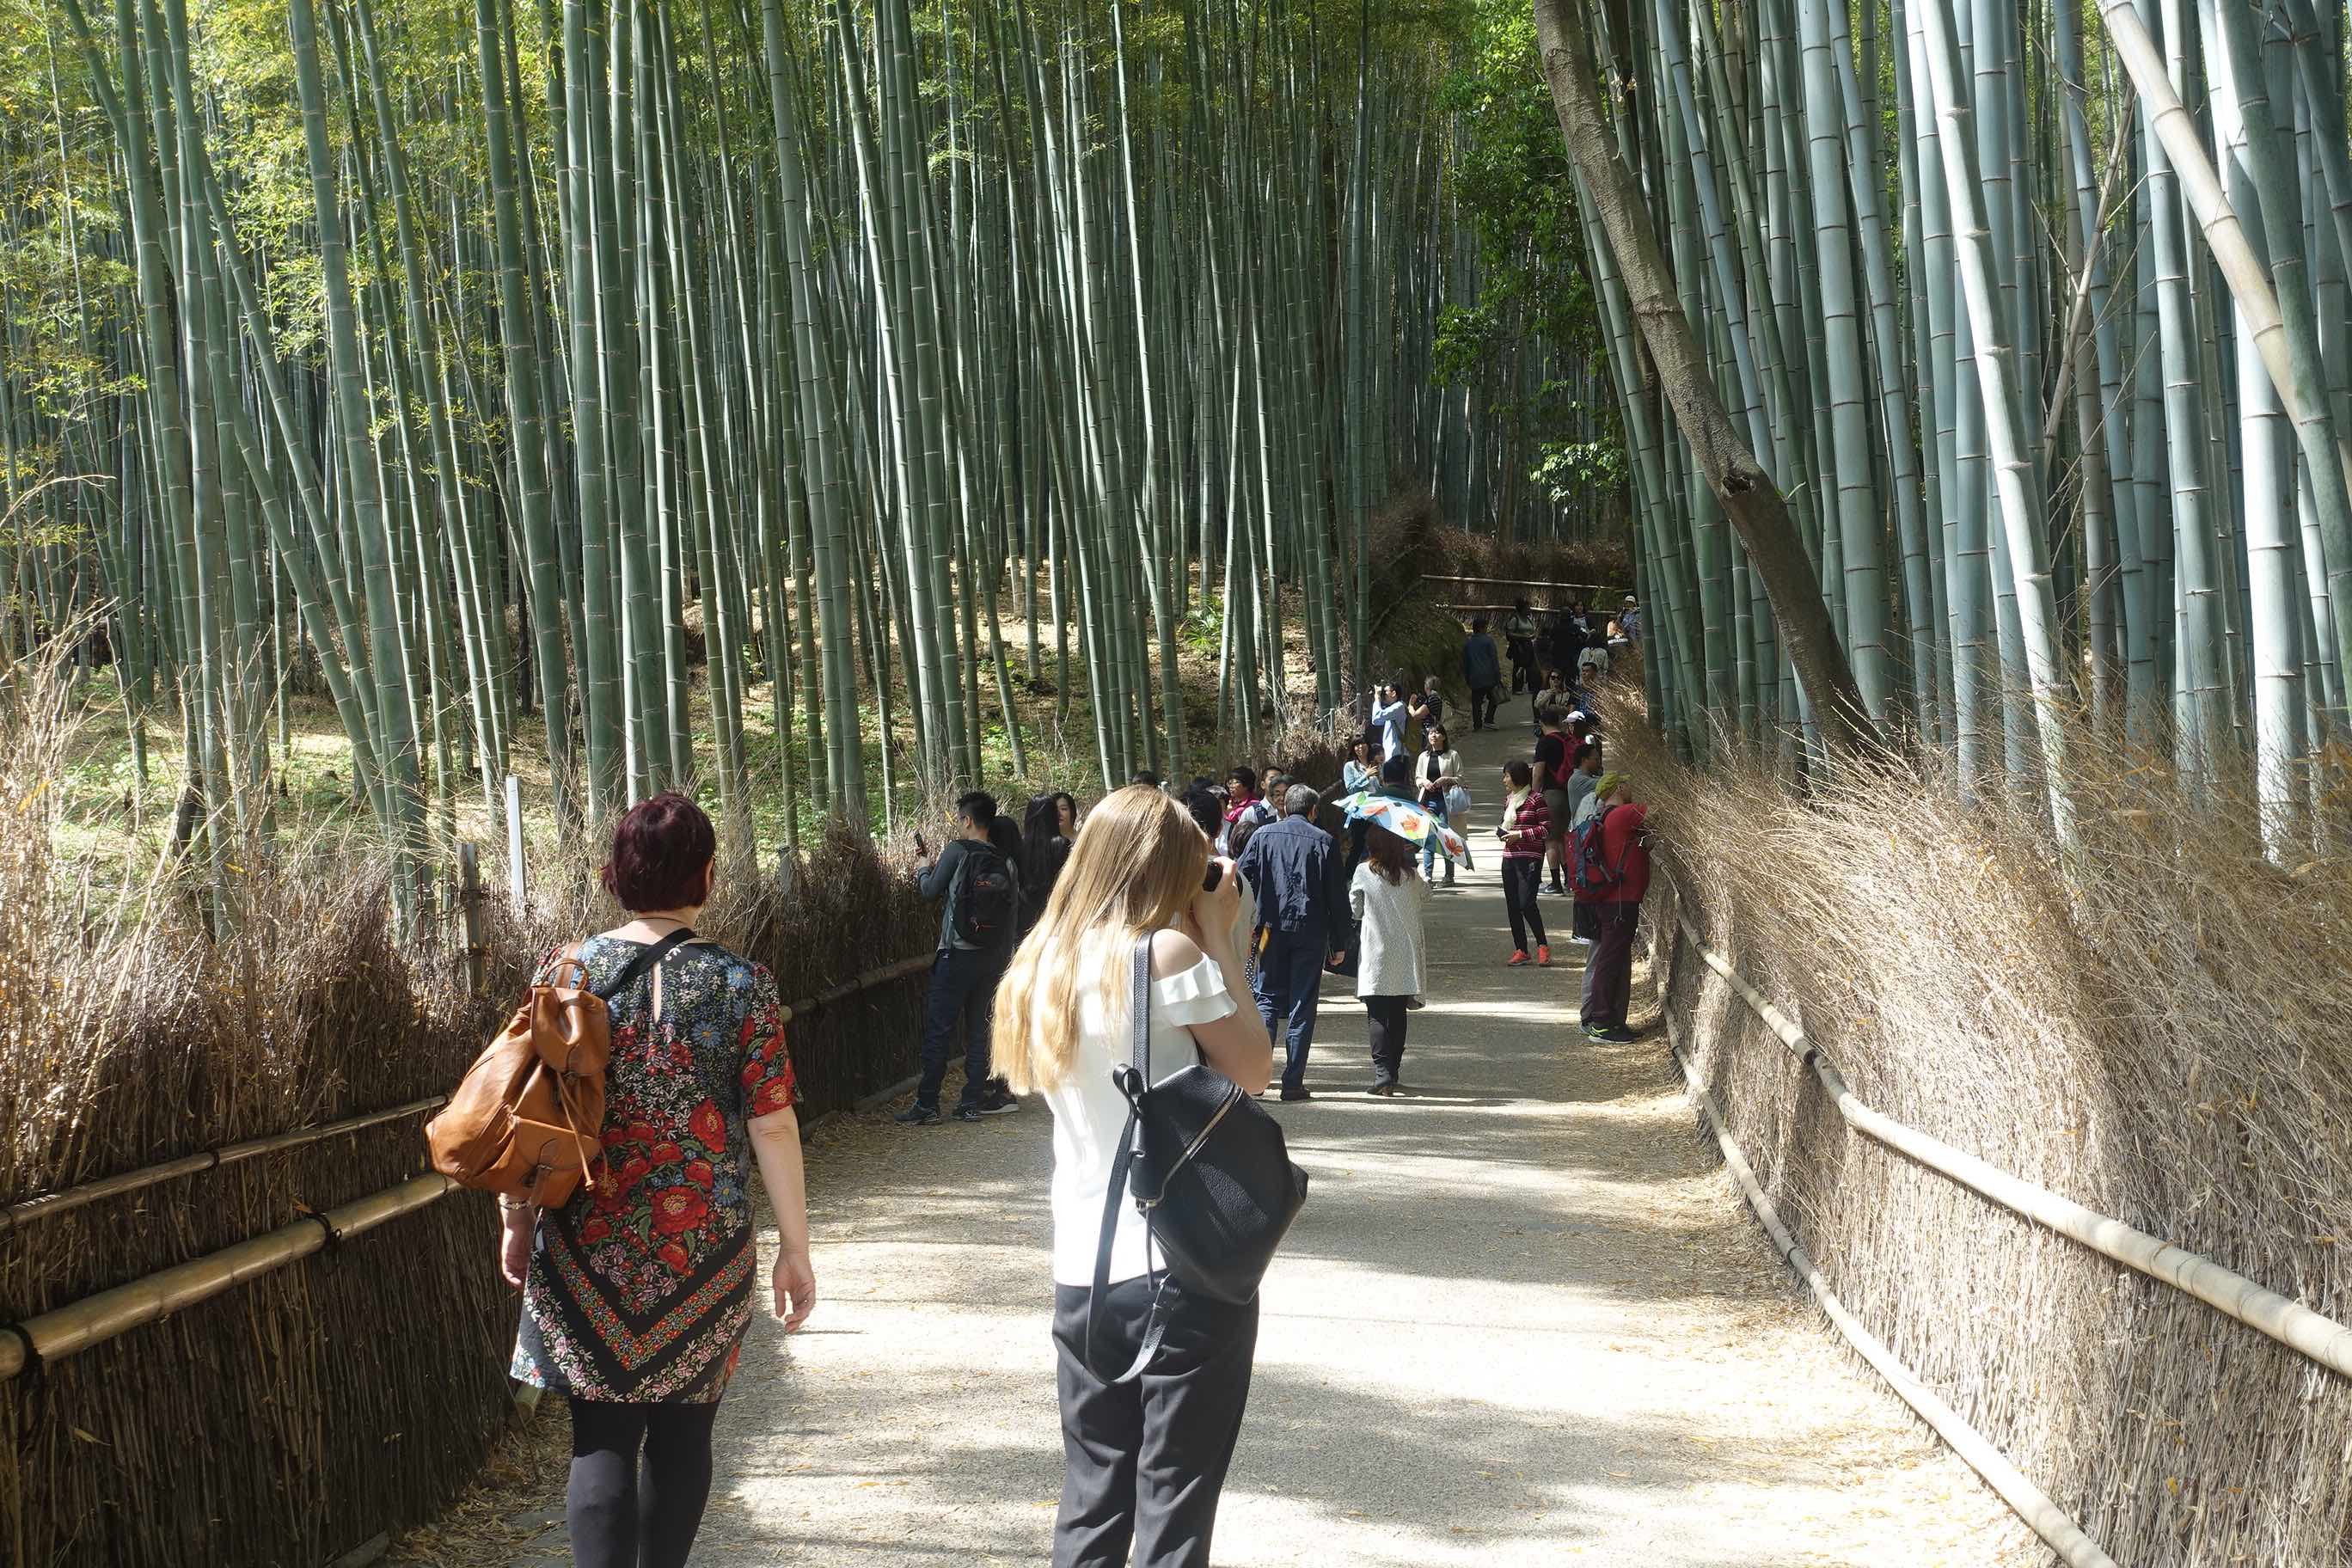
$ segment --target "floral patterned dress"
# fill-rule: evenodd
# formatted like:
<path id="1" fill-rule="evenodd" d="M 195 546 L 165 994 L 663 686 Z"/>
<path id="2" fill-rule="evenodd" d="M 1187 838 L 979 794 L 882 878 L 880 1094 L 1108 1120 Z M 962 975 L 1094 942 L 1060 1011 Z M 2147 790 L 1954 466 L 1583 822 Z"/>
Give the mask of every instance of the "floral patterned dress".
<path id="1" fill-rule="evenodd" d="M 679 948 L 661 963 L 661 1009 L 656 1020 L 651 973 L 608 998 L 613 1028 L 601 1166 L 563 1209 L 542 1213 L 536 1234 L 511 1374 L 520 1381 L 582 1399 L 629 1403 L 715 1403 L 731 1376 L 754 1306 L 756 1258 L 747 1175 L 752 1162 L 747 1121 L 793 1104 L 794 1075 L 782 1036 L 777 986 L 770 972 L 714 944 L 698 942 Z M 580 950 L 592 989 L 608 986 L 641 945 L 597 936 Z"/>

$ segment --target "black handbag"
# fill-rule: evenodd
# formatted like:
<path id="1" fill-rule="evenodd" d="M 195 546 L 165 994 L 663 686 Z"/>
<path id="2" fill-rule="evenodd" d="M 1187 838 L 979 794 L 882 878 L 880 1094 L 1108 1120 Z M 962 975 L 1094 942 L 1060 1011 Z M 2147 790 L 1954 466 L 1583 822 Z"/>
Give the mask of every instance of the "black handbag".
<path id="1" fill-rule="evenodd" d="M 1114 1068 L 1114 1081 L 1131 1107 L 1106 1194 L 1088 1313 L 1085 1361 L 1097 1376 L 1107 1376 L 1097 1363 L 1097 1334 L 1122 1195 L 1130 1191 L 1147 1226 L 1147 1261 L 1155 1247 L 1164 1258 L 1139 1352 L 1125 1372 L 1108 1381 L 1123 1384 L 1143 1373 L 1156 1355 L 1165 1334 L 1164 1300 L 1171 1281 L 1183 1293 L 1233 1305 L 1249 1303 L 1307 1195 L 1308 1174 L 1289 1160 L 1280 1123 L 1232 1079 L 1200 1062 L 1150 1083 L 1150 935 L 1135 945 L 1132 984 L 1132 1062 Z"/>

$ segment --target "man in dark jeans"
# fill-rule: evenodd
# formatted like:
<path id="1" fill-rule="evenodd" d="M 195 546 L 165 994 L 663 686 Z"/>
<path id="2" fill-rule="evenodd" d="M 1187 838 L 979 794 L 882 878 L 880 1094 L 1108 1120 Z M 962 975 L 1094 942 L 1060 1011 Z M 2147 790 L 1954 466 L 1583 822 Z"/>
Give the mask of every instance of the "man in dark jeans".
<path id="1" fill-rule="evenodd" d="M 1597 920 L 1598 936 L 1587 960 L 1581 1010 L 1582 1029 L 1589 1038 L 1608 1043 L 1630 1043 L 1638 1037 L 1628 1025 L 1633 951 L 1640 910 L 1651 876 L 1651 856 L 1645 841 L 1647 807 L 1633 801 L 1622 775 L 1609 774 L 1599 780 L 1594 792 L 1601 800 L 1599 852 L 1608 884 L 1588 906 Z"/>
<path id="2" fill-rule="evenodd" d="M 1286 1060 L 1281 1081 L 1282 1100 L 1308 1100 L 1305 1074 L 1318 1012 L 1320 981 L 1328 959 L 1334 952 L 1335 910 L 1345 906 L 1339 893 L 1340 859 L 1331 837 L 1311 820 L 1319 798 L 1307 785 L 1294 785 L 1283 800 L 1284 817 L 1254 832 L 1236 868 L 1256 893 L 1256 923 L 1265 933 L 1255 986 L 1255 1001 L 1269 1035 L 1276 1033 L 1277 1017 L 1286 1020 Z"/>
<path id="3" fill-rule="evenodd" d="M 1499 655 L 1484 616 L 1474 618 L 1471 636 L 1465 642 L 1462 657 L 1463 676 L 1471 694 L 1471 710 L 1474 732 L 1495 724 L 1502 677 Z"/>
<path id="4" fill-rule="evenodd" d="M 940 1123 L 940 1095 L 959 1025 L 965 1026 L 965 1079 L 954 1119 L 970 1121 L 1018 1110 L 1018 1101 L 991 1084 L 990 1037 L 992 994 L 1010 956 L 1017 925 L 1017 879 L 992 885 L 1015 889 L 1008 909 L 995 910 L 998 897 L 974 879 L 1017 879 L 1017 869 L 990 843 L 990 830 L 998 814 L 991 795 L 978 791 L 964 794 L 955 805 L 959 836 L 919 868 L 918 889 L 924 900 L 943 901 L 939 942 L 932 971 L 925 1032 L 921 1047 L 922 1072 L 914 1104 L 895 1120 L 917 1127 Z M 989 930 L 975 931 L 971 913 L 987 913 Z"/>

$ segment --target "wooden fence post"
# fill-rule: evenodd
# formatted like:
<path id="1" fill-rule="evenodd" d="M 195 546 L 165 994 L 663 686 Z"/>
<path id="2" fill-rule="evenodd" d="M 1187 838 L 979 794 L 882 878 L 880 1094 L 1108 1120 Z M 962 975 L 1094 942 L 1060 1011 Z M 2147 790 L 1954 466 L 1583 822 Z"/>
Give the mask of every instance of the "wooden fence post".
<path id="1" fill-rule="evenodd" d="M 469 990 L 478 994 L 484 984 L 486 954 L 483 938 L 482 909 L 484 891 L 481 880 L 478 847 L 470 841 L 460 841 L 457 847 L 459 886 L 459 905 Z"/>
<path id="2" fill-rule="evenodd" d="M 526 898 L 525 852 L 520 804 L 521 795 L 519 777 L 509 773 L 505 779 L 505 797 L 510 900 L 518 915 L 523 910 Z"/>

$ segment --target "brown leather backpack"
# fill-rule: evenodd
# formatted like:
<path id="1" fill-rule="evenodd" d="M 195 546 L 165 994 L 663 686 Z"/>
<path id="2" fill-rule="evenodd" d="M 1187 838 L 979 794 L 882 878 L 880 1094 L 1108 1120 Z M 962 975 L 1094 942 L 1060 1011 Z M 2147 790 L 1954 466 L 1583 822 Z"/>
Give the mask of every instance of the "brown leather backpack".
<path id="1" fill-rule="evenodd" d="M 607 997 L 621 994 L 694 934 L 683 929 L 635 954 L 607 988 L 589 990 L 578 943 L 565 950 L 465 1075 L 443 1110 L 425 1128 L 434 1167 L 460 1184 L 552 1208 L 562 1206 L 583 1182 L 594 1188 L 605 1102 L 604 1077 L 611 1048 Z"/>

